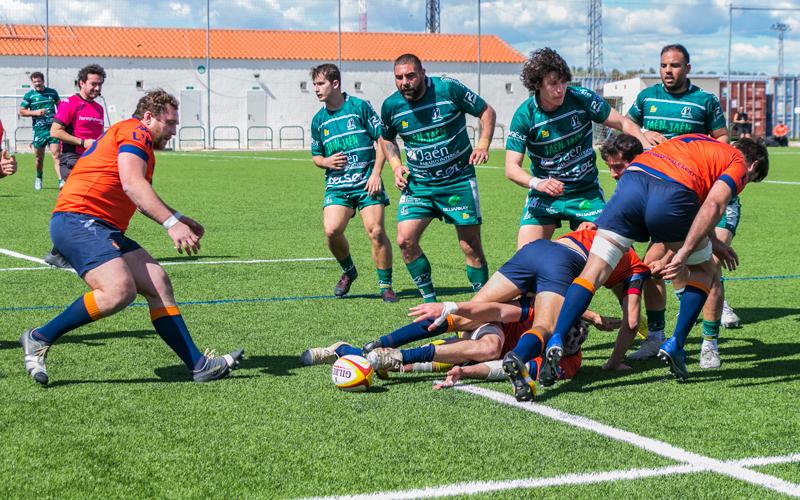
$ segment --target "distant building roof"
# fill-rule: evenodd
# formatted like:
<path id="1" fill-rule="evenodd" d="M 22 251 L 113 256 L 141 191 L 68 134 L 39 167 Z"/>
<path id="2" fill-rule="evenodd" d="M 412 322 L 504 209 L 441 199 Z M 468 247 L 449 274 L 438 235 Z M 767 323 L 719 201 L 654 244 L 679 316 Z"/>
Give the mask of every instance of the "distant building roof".
<path id="1" fill-rule="evenodd" d="M 205 58 L 205 29 L 101 27 L 85 26 L 50 26 L 49 28 L 49 55 L 55 57 L 197 58 Z M 210 33 L 210 56 L 214 59 L 291 60 L 334 61 L 338 59 L 337 32 L 212 29 Z M 477 62 L 477 37 L 471 35 L 412 33 L 370 33 L 342 32 L 342 59 L 348 61 L 392 61 L 402 53 L 415 53 L 422 61 L 451 62 Z M 44 56 L 44 25 L 5 25 L 0 27 L 0 56 Z M 496 35 L 481 35 L 481 61 L 489 63 L 522 63 L 526 58 Z"/>

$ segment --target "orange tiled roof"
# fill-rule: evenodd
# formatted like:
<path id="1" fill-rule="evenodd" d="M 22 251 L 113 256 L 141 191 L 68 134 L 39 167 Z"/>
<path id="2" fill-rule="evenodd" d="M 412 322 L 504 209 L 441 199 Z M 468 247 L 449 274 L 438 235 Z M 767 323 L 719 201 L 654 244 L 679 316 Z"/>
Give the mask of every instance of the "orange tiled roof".
<path id="1" fill-rule="evenodd" d="M 81 26 L 51 26 L 49 28 L 49 54 L 54 57 L 198 58 L 205 58 L 205 29 L 103 27 Z M 210 33 L 211 58 L 219 59 L 320 60 L 337 60 L 337 32 L 213 29 Z M 404 52 L 416 53 L 423 61 L 454 62 L 477 62 L 477 38 L 471 35 L 411 33 L 365 33 L 343 32 L 342 37 L 342 59 L 349 61 L 391 61 Z M 40 25 L 0 25 L 0 56 L 35 56 L 44 54 L 44 27 Z M 494 35 L 481 35 L 481 58 L 483 62 L 520 63 L 525 60 L 522 54 Z"/>

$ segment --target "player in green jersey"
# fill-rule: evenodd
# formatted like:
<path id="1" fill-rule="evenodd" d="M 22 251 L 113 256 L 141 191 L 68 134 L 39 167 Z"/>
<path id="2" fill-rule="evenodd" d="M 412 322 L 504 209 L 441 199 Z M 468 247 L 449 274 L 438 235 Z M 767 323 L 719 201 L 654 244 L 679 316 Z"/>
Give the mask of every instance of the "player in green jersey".
<path id="1" fill-rule="evenodd" d="M 505 174 L 511 181 L 529 190 L 521 221 L 517 243 L 519 248 L 532 241 L 542 238 L 549 239 L 562 220 L 568 220 L 573 231 L 582 223 L 594 221 L 601 212 L 605 204 L 602 190 L 599 185 L 595 154 L 592 143 L 592 121 L 636 136 L 645 145 L 650 145 L 637 126 L 608 105 L 603 98 L 586 88 L 567 86 L 572 76 L 566 61 L 555 51 L 547 47 L 533 52 L 522 68 L 521 81 L 533 95 L 521 104 L 514 115 L 506 143 Z M 523 169 L 523 160 L 526 150 L 531 161 L 530 174 Z"/>
<path id="2" fill-rule="evenodd" d="M 474 290 L 480 289 L 489 277 L 480 235 L 481 211 L 474 165 L 487 162 L 495 124 L 495 111 L 477 94 L 456 80 L 444 77 L 428 77 L 418 57 L 412 54 L 403 54 L 394 62 L 394 75 L 397 91 L 383 102 L 381 116 L 385 127 L 382 142 L 386 156 L 393 170 L 395 185 L 402 193 L 398 206 L 398 242 L 406 267 L 425 301 L 436 301 L 436 295 L 431 276 L 431 265 L 419 244 L 421 236 L 434 217 L 455 226 L 461 248 L 466 258 L 466 275 Z M 468 137 L 465 113 L 479 118 L 481 134 L 474 150 Z M 403 165 L 396 139 L 398 135 L 403 139 L 407 163 Z"/>
<path id="3" fill-rule="evenodd" d="M 341 266 L 343 273 L 333 292 L 338 298 L 346 295 L 358 274 L 350 254 L 349 243 L 344 233 L 349 221 L 358 209 L 372 245 L 372 256 L 376 265 L 380 295 L 385 302 L 398 302 L 392 287 L 392 250 L 384 228 L 384 207 L 390 203 L 382 185 L 381 174 L 385 159 L 381 146 L 376 146 L 384 129 L 380 119 L 368 103 L 342 91 L 340 71 L 334 64 L 324 64 L 311 69 L 315 94 L 324 105 L 313 118 L 311 126 L 312 144 L 311 148 L 314 164 L 325 171 L 326 185 L 323 207 L 323 220 L 326 242 L 330 250 Z"/>
<path id="4" fill-rule="evenodd" d="M 31 83 L 33 88 L 24 95 L 20 106 L 19 115 L 32 118 L 33 138 L 32 147 L 35 153 L 36 178 L 34 186 L 37 191 L 42 189 L 43 166 L 45 147 L 48 147 L 53 158 L 59 189 L 63 184 L 59 168 L 59 141 L 50 136 L 50 128 L 56 111 L 56 107 L 60 101 L 58 93 L 53 89 L 45 86 L 44 75 L 37 71 L 30 74 Z"/>
<path id="5" fill-rule="evenodd" d="M 716 96 L 693 85 L 688 77 L 691 70 L 689 51 L 681 43 L 663 46 L 660 56 L 660 75 L 662 82 L 641 91 L 628 112 L 628 117 L 644 128 L 643 132 L 650 142 L 658 144 L 681 134 L 694 133 L 706 134 L 722 142 L 729 143 L 729 136 L 723 111 Z M 739 326 L 739 318 L 725 300 L 722 281 L 715 279 L 703 310 L 703 344 L 701 348 L 700 364 L 702 368 L 718 368 L 720 364 L 717 341 L 721 324 L 727 327 Z M 655 356 L 664 340 L 664 312 L 666 305 L 665 287 L 662 280 L 652 280 L 650 286 L 659 291 L 645 289 L 645 299 L 648 315 L 648 338 L 642 344 L 639 350 L 628 356 L 632 359 L 645 359 Z M 723 216 L 715 229 L 716 238 L 730 247 L 739 222 L 740 201 L 738 196 L 734 196 L 729 203 Z M 721 277 L 722 268 L 718 259 L 714 258 L 714 264 Z M 681 280 L 676 280 L 676 289 L 681 290 Z"/>

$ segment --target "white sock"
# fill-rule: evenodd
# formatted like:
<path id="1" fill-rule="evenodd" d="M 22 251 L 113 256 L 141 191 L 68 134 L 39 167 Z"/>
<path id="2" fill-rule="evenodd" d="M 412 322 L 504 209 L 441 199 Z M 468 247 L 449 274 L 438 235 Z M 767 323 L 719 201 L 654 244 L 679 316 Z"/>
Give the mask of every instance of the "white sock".
<path id="1" fill-rule="evenodd" d="M 718 346 L 716 338 L 712 339 L 709 339 L 704 337 L 701 349 L 706 347 L 710 345 L 712 349 L 717 350 Z"/>

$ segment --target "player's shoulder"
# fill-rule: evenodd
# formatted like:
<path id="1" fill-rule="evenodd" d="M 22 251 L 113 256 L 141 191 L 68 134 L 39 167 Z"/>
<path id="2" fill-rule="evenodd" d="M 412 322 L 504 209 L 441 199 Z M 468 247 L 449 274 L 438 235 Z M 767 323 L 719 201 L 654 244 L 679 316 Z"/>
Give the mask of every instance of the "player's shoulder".
<path id="1" fill-rule="evenodd" d="M 593 99 L 600 96 L 593 91 L 585 87 L 576 85 L 574 86 L 568 86 L 566 91 L 567 95 L 583 99 Z"/>
<path id="2" fill-rule="evenodd" d="M 444 75 L 436 77 L 429 77 L 433 85 L 437 87 L 446 87 L 444 88 L 455 87 L 464 88 L 465 86 L 462 82 L 454 78 Z"/>
<path id="3" fill-rule="evenodd" d="M 642 100 L 648 98 L 660 96 L 664 91 L 662 83 L 658 83 L 645 88 L 641 90 L 637 96 L 637 100 Z"/>
<path id="4" fill-rule="evenodd" d="M 403 108 L 408 106 L 406 99 L 401 95 L 399 91 L 395 91 L 383 101 L 382 106 L 382 111 L 391 111 Z"/>

